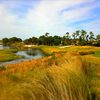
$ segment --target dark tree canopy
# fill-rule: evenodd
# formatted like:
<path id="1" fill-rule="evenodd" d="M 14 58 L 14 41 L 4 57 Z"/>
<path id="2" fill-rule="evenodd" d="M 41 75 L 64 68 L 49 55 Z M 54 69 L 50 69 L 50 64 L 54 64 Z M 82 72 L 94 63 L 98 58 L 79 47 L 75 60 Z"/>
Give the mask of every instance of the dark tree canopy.
<path id="1" fill-rule="evenodd" d="M 16 37 L 8 38 L 3 38 L 2 41 L 3 45 L 10 45 L 17 42 L 18 44 L 18 42 L 22 42 L 25 44 L 38 45 L 50 45 L 48 46 L 57 45 L 89 45 L 100 46 L 100 34 L 97 35 L 95 39 L 95 37 L 93 32 L 89 32 L 88 34 L 85 30 L 78 30 L 76 31 L 71 34 L 68 32 L 66 32 L 64 36 L 60 37 L 62 36 L 56 36 L 58 35 L 52 36 L 49 35 L 51 34 L 47 32 L 43 35 L 39 36 L 39 38 L 33 36 L 33 37 L 26 39 L 23 41 L 22 40 L 22 39 Z"/>
<path id="2" fill-rule="evenodd" d="M 22 42 L 22 39 L 16 37 L 12 37 L 10 38 L 3 38 L 2 41 L 3 45 L 8 46 L 6 45 L 10 45 L 17 42 Z"/>

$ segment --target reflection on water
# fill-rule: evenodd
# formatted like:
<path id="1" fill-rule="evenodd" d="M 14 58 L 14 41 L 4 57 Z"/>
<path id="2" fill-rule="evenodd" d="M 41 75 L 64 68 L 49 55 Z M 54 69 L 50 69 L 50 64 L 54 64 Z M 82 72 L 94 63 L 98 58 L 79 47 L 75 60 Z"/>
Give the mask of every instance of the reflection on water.
<path id="1" fill-rule="evenodd" d="M 37 49 L 33 50 L 34 49 L 30 49 L 23 51 L 19 51 L 15 54 L 17 55 L 24 56 L 24 58 L 11 61 L 3 62 L 0 63 L 0 66 L 8 64 L 11 64 L 24 61 L 28 60 L 41 58 L 45 56 L 43 52 L 41 50 Z"/>
<path id="2" fill-rule="evenodd" d="M 15 54 L 19 55 L 24 56 L 26 60 L 27 59 L 35 59 L 43 57 L 45 55 L 38 49 L 34 49 L 36 50 L 29 50 L 23 51 L 19 51 Z"/>
<path id="3" fill-rule="evenodd" d="M 7 46 L 0 45 L 0 51 L 1 49 L 10 48 Z"/>

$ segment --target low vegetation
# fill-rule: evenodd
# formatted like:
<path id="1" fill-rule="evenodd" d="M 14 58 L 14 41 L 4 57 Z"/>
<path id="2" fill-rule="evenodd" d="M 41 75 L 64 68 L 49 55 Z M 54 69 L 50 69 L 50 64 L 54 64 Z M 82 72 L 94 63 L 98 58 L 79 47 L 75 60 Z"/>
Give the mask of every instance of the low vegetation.
<path id="1" fill-rule="evenodd" d="M 99 57 L 100 57 L 100 51 L 96 51 L 94 54 L 94 56 Z"/>
<path id="2" fill-rule="evenodd" d="M 72 52 L 74 53 L 68 53 L 64 54 L 60 53 L 57 53 L 53 56 L 51 56 L 35 60 L 28 61 L 16 64 L 5 65 L 6 69 L 7 70 L 1 70 L 0 75 L 0 89 L 0 100 L 12 100 L 14 97 L 14 100 L 56 100 L 84 100 L 91 99 L 91 90 L 88 83 L 89 79 L 87 77 L 88 74 L 86 74 L 87 70 L 85 65 L 84 64 L 84 63 L 79 55 L 79 54 Z"/>
<path id="3" fill-rule="evenodd" d="M 0 100 L 13 100 L 14 97 L 14 100 L 95 100 L 94 98 L 96 98 L 96 100 L 100 99 L 99 94 L 100 93 L 99 89 L 100 89 L 99 85 L 100 81 L 99 82 L 100 76 L 100 59 L 99 57 L 95 57 L 95 52 L 99 52 L 100 48 L 88 46 L 74 46 L 62 48 L 60 48 L 57 46 L 41 46 L 37 47 L 39 48 L 51 56 L 46 57 L 34 60 L 31 60 L 14 64 L 10 64 L 5 66 L 0 69 L 0 96 Z M 85 55 L 81 54 L 83 51 Z"/>
<path id="4" fill-rule="evenodd" d="M 85 56 L 82 56 L 83 59 L 86 60 L 89 63 L 89 66 L 91 66 L 92 67 L 91 73 L 92 72 L 92 75 L 91 75 L 91 86 L 92 86 L 92 91 L 96 94 L 96 98 L 97 98 L 96 100 L 99 100 L 100 99 L 100 56 L 97 57 L 94 54 L 93 55 L 85 55 Z M 89 70 L 90 73 L 90 70 Z M 95 99 L 94 100 L 95 100 Z"/>
<path id="5" fill-rule="evenodd" d="M 2 49 L 4 50 L 0 50 L 0 62 L 8 61 L 21 58 L 22 57 L 15 54 L 17 51 L 17 49 Z"/>

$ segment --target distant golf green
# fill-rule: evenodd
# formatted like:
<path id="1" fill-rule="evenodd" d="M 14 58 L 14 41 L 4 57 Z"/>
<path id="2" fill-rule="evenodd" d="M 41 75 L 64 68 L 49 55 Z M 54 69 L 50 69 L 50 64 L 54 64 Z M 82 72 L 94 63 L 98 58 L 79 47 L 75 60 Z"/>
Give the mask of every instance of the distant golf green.
<path id="1" fill-rule="evenodd" d="M 93 55 L 97 57 L 100 57 L 100 51 L 96 51 Z"/>

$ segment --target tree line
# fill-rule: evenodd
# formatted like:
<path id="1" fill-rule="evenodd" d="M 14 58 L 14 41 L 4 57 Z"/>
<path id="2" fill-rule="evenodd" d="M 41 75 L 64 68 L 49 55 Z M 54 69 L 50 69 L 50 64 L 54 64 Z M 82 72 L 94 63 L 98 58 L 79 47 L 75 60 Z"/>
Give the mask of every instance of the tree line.
<path id="1" fill-rule="evenodd" d="M 15 43 L 21 43 L 35 45 L 50 45 L 48 46 L 57 45 L 80 45 L 82 46 L 87 45 L 100 46 L 100 34 L 99 34 L 95 36 L 94 37 L 94 33 L 92 32 L 87 33 L 85 30 L 79 30 L 75 31 L 75 32 L 71 34 L 69 32 L 65 32 L 67 33 L 63 36 L 62 37 L 60 36 L 54 35 L 56 36 L 50 36 L 50 33 L 45 33 L 45 34 L 38 37 L 38 38 L 33 36 L 33 37 L 23 40 L 20 38 L 15 37 L 9 38 L 3 38 L 2 41 L 3 45 L 7 46 L 7 45 L 9 46 Z"/>

